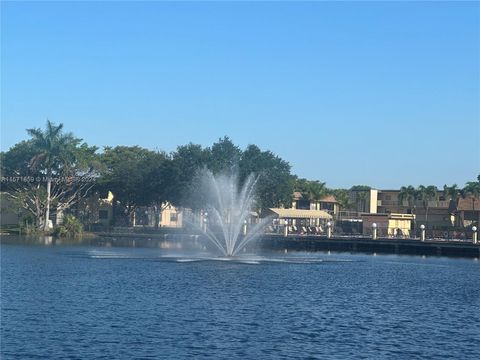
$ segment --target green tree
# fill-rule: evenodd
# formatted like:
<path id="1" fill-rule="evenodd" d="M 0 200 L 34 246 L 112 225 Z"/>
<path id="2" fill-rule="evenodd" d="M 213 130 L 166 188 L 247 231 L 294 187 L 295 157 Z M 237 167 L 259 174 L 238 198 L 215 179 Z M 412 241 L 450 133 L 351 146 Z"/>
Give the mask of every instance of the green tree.
<path id="1" fill-rule="evenodd" d="M 214 174 L 227 171 L 228 172 L 236 171 L 242 156 L 242 152 L 240 148 L 233 143 L 230 138 L 225 136 L 224 138 L 218 140 L 218 142 L 214 143 L 211 148 L 207 150 L 208 156 L 208 167 Z"/>
<path id="2" fill-rule="evenodd" d="M 46 191 L 41 181 L 36 181 L 44 176 L 38 171 L 33 171 L 29 164 L 36 154 L 36 151 L 31 140 L 27 140 L 16 144 L 6 152 L 1 153 L 2 192 L 6 198 L 8 198 L 12 204 L 12 210 L 23 209 L 32 215 L 35 220 L 37 227 L 41 225 L 43 227 L 45 213 L 44 212 L 44 206 L 46 202 Z M 35 181 L 29 181 L 33 178 Z"/>
<path id="3" fill-rule="evenodd" d="M 83 226 L 81 222 L 76 218 L 72 215 L 66 215 L 63 219 L 59 227 L 56 228 L 54 234 L 59 237 L 78 238 L 82 237 L 83 230 Z"/>
<path id="4" fill-rule="evenodd" d="M 415 209 L 416 207 L 415 202 L 417 197 L 417 193 L 414 187 L 410 185 L 408 186 L 402 186 L 400 189 L 399 195 L 398 197 L 399 201 L 402 206 L 405 201 L 407 202 L 407 206 L 411 209 L 413 215 L 414 213 L 415 215 Z"/>
<path id="5" fill-rule="evenodd" d="M 68 146 L 67 143 L 73 140 L 70 135 L 62 135 L 63 124 L 56 125 L 48 120 L 46 130 L 42 130 L 38 128 L 26 130 L 32 138 L 34 147 L 38 153 L 32 159 L 31 165 L 34 167 L 43 165 L 47 176 L 46 189 L 47 195 L 44 231 L 48 231 L 48 221 L 50 213 L 51 191 L 52 176 L 54 172 L 63 161 L 64 157 L 68 157 L 66 151 Z"/>
<path id="6" fill-rule="evenodd" d="M 463 195 L 466 197 L 466 196 L 470 196 L 472 200 L 472 209 L 475 210 L 475 206 L 476 200 L 480 195 L 480 175 L 478 175 L 477 180 L 478 181 L 467 182 L 465 186 L 462 190 Z"/>
<path id="7" fill-rule="evenodd" d="M 135 226 L 135 210 L 140 206 L 145 206 L 157 204 L 162 204 L 168 197 L 166 193 L 167 186 L 163 186 L 166 177 L 163 172 L 164 163 L 168 161 L 167 157 L 164 153 L 153 151 L 136 146 L 117 146 L 115 147 L 106 147 L 101 157 L 101 161 L 104 166 L 104 170 L 101 178 L 99 181 L 101 188 L 112 192 L 114 196 L 114 203 L 119 202 L 125 210 L 131 224 Z"/>
<path id="8" fill-rule="evenodd" d="M 273 153 L 269 151 L 263 151 L 255 145 L 250 145 L 242 152 L 238 167 L 239 165 L 240 181 L 242 182 L 252 173 L 258 177 L 256 187 L 258 199 L 258 208 L 262 210 L 271 207 L 278 207 L 282 205 L 286 206 L 290 204 L 292 197 L 294 180 L 290 172 L 290 164 Z"/>
<path id="9" fill-rule="evenodd" d="M 355 185 L 350 188 L 351 191 L 367 191 L 371 190 L 371 187 L 366 185 Z"/>
<path id="10" fill-rule="evenodd" d="M 445 198 L 449 200 L 454 202 L 455 206 L 457 206 L 459 200 L 462 195 L 462 189 L 459 188 L 457 184 L 454 184 L 450 186 L 448 186 L 445 184 L 443 188 Z"/>
<path id="11" fill-rule="evenodd" d="M 401 205 L 406 201 L 411 212 L 414 216 L 413 221 L 413 231 L 415 235 L 416 233 L 416 208 L 417 192 L 413 186 L 409 185 L 410 186 L 403 186 L 400 188 L 400 192 L 398 198 Z"/>
<path id="12" fill-rule="evenodd" d="M 80 139 L 75 137 L 70 133 L 63 133 L 63 124 L 57 125 L 47 120 L 46 129 L 27 129 L 31 139 L 17 144 L 8 151 L 2 155 L 2 176 L 7 178 L 17 176 L 23 179 L 27 177 L 29 181 L 22 180 L 15 183 L 2 184 L 2 189 L 14 202 L 34 215 L 39 226 L 45 231 L 49 228 L 48 222 L 53 204 L 57 212 L 67 210 L 80 199 L 85 197 L 94 184 L 92 177 L 97 174 L 96 147 L 90 147 Z"/>
<path id="13" fill-rule="evenodd" d="M 178 146 L 176 151 L 171 154 L 171 161 L 167 165 L 169 169 L 165 173 L 169 178 L 166 185 L 168 188 L 168 200 L 174 205 L 182 207 L 197 208 L 198 206 L 195 200 L 198 197 L 192 197 L 192 192 L 194 192 L 194 180 L 200 171 L 206 167 L 210 160 L 210 149 L 204 149 L 201 145 L 190 143 L 186 145 Z"/>
<path id="14" fill-rule="evenodd" d="M 426 224 L 424 225 L 428 226 L 428 220 L 429 202 L 438 198 L 437 187 L 432 185 L 426 187 L 422 185 L 420 185 L 416 191 L 417 195 L 417 199 L 421 201 L 424 209 L 425 211 L 425 220 Z"/>
<path id="15" fill-rule="evenodd" d="M 370 189 L 372 188 L 370 186 L 362 185 L 356 185 L 351 187 L 350 191 L 353 191 L 355 195 L 355 202 L 357 210 L 357 211 L 366 212 L 366 205 Z"/>
<path id="16" fill-rule="evenodd" d="M 313 181 L 302 178 L 295 178 L 294 191 L 297 191 L 301 193 L 303 198 L 312 201 L 319 201 L 329 194 L 327 187 L 325 182 L 321 182 L 317 180 Z"/>
<path id="17" fill-rule="evenodd" d="M 349 190 L 345 189 L 332 189 L 328 191 L 330 192 L 329 193 L 333 195 L 339 204 L 341 210 L 347 210 L 351 209 L 354 205 L 353 203 L 352 205 L 351 199 L 349 194 Z"/>

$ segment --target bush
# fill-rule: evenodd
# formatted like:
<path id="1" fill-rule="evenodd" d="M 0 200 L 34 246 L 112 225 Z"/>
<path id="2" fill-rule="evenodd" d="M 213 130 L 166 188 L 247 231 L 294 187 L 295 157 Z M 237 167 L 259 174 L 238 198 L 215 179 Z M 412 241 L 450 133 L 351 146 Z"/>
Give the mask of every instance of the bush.
<path id="1" fill-rule="evenodd" d="M 72 215 L 66 215 L 63 219 L 62 224 L 55 229 L 54 234 L 55 236 L 59 237 L 78 238 L 82 236 L 83 232 L 83 226 L 79 220 Z"/>

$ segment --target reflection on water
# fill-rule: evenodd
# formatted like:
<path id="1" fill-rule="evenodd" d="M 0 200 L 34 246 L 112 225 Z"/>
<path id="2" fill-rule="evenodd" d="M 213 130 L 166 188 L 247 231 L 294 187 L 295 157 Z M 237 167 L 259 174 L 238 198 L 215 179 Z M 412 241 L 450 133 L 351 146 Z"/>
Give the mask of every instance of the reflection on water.
<path id="1" fill-rule="evenodd" d="M 219 252 L 210 246 L 206 242 L 199 239 L 198 235 L 176 235 L 166 234 L 160 238 L 158 237 L 127 237 L 123 236 L 115 237 L 116 236 L 103 237 L 99 236 L 95 237 L 86 237 L 79 239 L 72 239 L 58 238 L 50 236 L 1 236 L 2 244 L 27 245 L 62 246 L 68 245 L 81 246 L 111 247 L 158 248 L 168 250 L 182 250 L 200 252 L 208 251 L 212 254 L 216 254 Z"/>

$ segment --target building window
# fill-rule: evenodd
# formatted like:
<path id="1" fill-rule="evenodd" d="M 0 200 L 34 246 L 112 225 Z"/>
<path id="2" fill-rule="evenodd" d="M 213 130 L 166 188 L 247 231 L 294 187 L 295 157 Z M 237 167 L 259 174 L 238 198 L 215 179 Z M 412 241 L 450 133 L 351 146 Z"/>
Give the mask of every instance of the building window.
<path id="1" fill-rule="evenodd" d="M 385 200 L 391 200 L 391 195 L 386 195 L 385 198 Z"/>
<path id="2" fill-rule="evenodd" d="M 177 213 L 171 213 L 170 216 L 170 221 L 172 222 L 176 222 L 177 220 Z"/>
<path id="3" fill-rule="evenodd" d="M 108 211 L 106 210 L 99 210 L 99 218 L 100 220 L 104 220 L 108 219 Z"/>
<path id="4" fill-rule="evenodd" d="M 297 203 L 297 209 L 301 209 L 310 210 L 310 201 L 306 200 L 299 200 Z"/>

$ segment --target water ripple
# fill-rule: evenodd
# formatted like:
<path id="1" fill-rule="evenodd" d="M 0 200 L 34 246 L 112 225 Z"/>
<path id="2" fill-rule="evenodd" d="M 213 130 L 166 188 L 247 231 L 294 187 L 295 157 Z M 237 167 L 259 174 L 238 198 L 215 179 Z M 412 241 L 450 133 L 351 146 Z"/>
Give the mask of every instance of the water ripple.
<path id="1" fill-rule="evenodd" d="M 422 259 L 414 257 L 292 254 L 287 256 L 250 256 L 234 259 L 187 256 L 183 254 L 171 255 L 156 250 L 79 248 L 36 248 L 1 245 L 1 359 L 121 359 L 250 358 L 273 359 L 358 359 L 394 358 L 417 359 L 436 359 L 441 358 L 480 359 L 478 347 L 480 340 L 480 265 L 472 261 L 449 259 Z"/>

